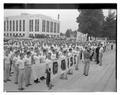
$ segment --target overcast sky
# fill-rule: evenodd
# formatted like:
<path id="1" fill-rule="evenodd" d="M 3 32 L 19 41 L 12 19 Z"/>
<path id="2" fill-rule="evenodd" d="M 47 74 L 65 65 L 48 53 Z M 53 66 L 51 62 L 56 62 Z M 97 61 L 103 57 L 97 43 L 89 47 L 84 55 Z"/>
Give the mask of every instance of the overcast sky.
<path id="1" fill-rule="evenodd" d="M 78 28 L 78 23 L 76 23 L 76 19 L 79 15 L 79 13 L 77 9 L 16 9 L 18 10 L 14 9 L 5 9 L 4 12 L 4 16 L 9 16 L 20 15 L 22 13 L 37 14 L 41 14 L 49 16 L 55 19 L 56 19 L 58 18 L 58 14 L 60 14 L 60 19 L 59 19 L 61 23 L 60 24 L 60 32 L 65 33 L 66 30 L 71 28 L 73 30 L 77 30 Z M 108 14 L 108 10 L 104 10 L 103 12 L 106 17 Z"/>

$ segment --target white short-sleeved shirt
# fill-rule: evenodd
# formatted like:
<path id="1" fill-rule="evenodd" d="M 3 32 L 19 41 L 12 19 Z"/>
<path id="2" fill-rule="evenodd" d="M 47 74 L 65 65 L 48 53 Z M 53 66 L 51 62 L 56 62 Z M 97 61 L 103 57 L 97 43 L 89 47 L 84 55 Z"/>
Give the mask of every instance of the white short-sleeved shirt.
<path id="1" fill-rule="evenodd" d="M 17 64 L 17 60 L 20 58 L 15 56 L 14 55 L 13 60 L 15 62 L 15 66 Z"/>
<path id="2" fill-rule="evenodd" d="M 52 63 L 52 60 L 51 60 L 47 58 L 45 61 L 45 63 L 49 64 Z"/>
<path id="3" fill-rule="evenodd" d="M 10 64 L 10 56 L 4 56 L 5 64 Z"/>
<path id="4" fill-rule="evenodd" d="M 35 64 L 40 64 L 40 54 L 39 56 L 35 55 L 34 56 Z"/>
<path id="5" fill-rule="evenodd" d="M 56 59 L 56 54 L 52 54 L 51 57 L 51 59 Z"/>
<path id="6" fill-rule="evenodd" d="M 43 64 L 45 62 L 46 56 L 45 55 L 41 55 L 40 58 Z"/>
<path id="7" fill-rule="evenodd" d="M 61 57 L 63 59 L 66 57 L 62 54 Z"/>
<path id="8" fill-rule="evenodd" d="M 24 59 L 18 59 L 17 62 L 18 66 L 19 64 L 18 68 L 20 69 L 24 69 L 25 61 Z"/>
<path id="9" fill-rule="evenodd" d="M 68 55 L 69 56 L 71 56 L 73 54 L 69 52 Z"/>
<path id="10" fill-rule="evenodd" d="M 29 57 L 25 57 L 25 59 L 24 59 L 26 64 L 29 65 L 31 65 L 31 57 L 27 58 Z"/>
<path id="11" fill-rule="evenodd" d="M 102 46 L 99 50 L 99 53 L 103 53 L 103 48 Z"/>

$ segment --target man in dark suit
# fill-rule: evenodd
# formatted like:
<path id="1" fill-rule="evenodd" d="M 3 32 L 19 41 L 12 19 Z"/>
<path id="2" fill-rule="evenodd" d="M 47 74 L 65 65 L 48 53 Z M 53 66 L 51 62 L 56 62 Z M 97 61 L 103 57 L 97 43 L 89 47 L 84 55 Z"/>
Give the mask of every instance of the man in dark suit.
<path id="1" fill-rule="evenodd" d="M 100 46 L 98 45 L 96 49 L 96 64 L 99 64 L 99 52 Z"/>

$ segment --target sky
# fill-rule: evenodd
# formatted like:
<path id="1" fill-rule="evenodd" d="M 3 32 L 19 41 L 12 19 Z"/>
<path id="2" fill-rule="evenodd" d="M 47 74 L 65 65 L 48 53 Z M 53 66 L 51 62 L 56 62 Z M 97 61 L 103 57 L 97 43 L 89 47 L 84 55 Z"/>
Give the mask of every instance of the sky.
<path id="1" fill-rule="evenodd" d="M 73 31 L 78 29 L 78 22 L 77 24 L 76 19 L 79 15 L 79 13 L 77 9 L 5 9 L 4 12 L 4 16 L 11 16 L 20 15 L 22 13 L 37 14 L 42 14 L 47 16 L 51 16 L 50 17 L 57 20 L 58 18 L 58 14 L 60 15 L 59 19 L 60 23 L 60 31 L 61 33 L 65 33 L 67 29 L 72 29 Z M 103 11 L 105 17 L 106 16 L 108 15 L 108 10 L 107 9 Z"/>

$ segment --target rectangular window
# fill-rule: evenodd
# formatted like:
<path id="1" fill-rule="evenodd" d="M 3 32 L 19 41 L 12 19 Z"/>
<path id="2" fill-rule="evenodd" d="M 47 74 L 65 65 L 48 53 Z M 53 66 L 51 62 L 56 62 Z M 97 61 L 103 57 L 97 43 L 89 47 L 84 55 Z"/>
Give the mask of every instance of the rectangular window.
<path id="1" fill-rule="evenodd" d="M 13 31 L 15 31 L 15 21 L 13 19 Z"/>
<path id="2" fill-rule="evenodd" d="M 33 20 L 29 20 L 29 31 L 32 32 L 33 30 Z"/>
<path id="3" fill-rule="evenodd" d="M 37 31 L 39 31 L 39 18 L 37 21 Z"/>
<path id="4" fill-rule="evenodd" d="M 36 32 L 39 31 L 39 19 L 36 19 L 35 22 L 35 30 Z"/>
<path id="5" fill-rule="evenodd" d="M 9 29 L 9 21 L 7 19 L 7 32 Z"/>
<path id="6" fill-rule="evenodd" d="M 4 31 L 6 31 L 6 21 L 4 21 Z"/>
<path id="7" fill-rule="evenodd" d="M 60 24 L 58 22 L 57 27 L 57 33 L 59 33 L 60 29 Z"/>
<path id="8" fill-rule="evenodd" d="M 10 30 L 9 31 L 13 30 L 12 29 L 12 24 L 11 26 L 12 23 L 10 19 Z"/>
<path id="9" fill-rule="evenodd" d="M 33 31 L 33 20 L 31 20 L 31 31 Z"/>
<path id="10" fill-rule="evenodd" d="M 37 31 L 37 20 L 35 20 L 35 31 Z"/>
<path id="11" fill-rule="evenodd" d="M 16 31 L 18 31 L 18 20 L 16 20 Z"/>
<path id="12" fill-rule="evenodd" d="M 47 28 L 46 26 L 47 30 L 46 28 L 47 32 L 49 32 L 49 21 L 47 21 Z"/>
<path id="13" fill-rule="evenodd" d="M 56 33 L 56 23 L 54 21 L 54 33 Z"/>
<path id="14" fill-rule="evenodd" d="M 51 22 L 51 25 L 50 32 L 53 32 L 53 22 Z"/>
<path id="15" fill-rule="evenodd" d="M 19 20 L 19 31 L 21 31 L 21 20 Z"/>
<path id="16" fill-rule="evenodd" d="M 29 20 L 29 30 L 31 33 L 31 20 Z"/>
<path id="17" fill-rule="evenodd" d="M 42 20 L 42 32 L 45 32 L 45 20 Z"/>
<path id="18" fill-rule="evenodd" d="M 25 31 L 25 20 L 23 20 L 23 31 Z"/>

